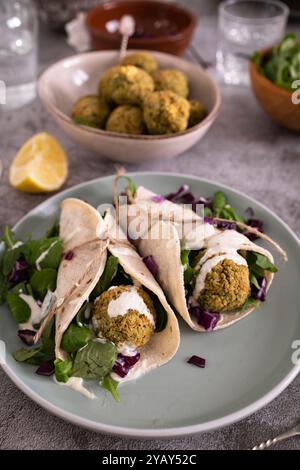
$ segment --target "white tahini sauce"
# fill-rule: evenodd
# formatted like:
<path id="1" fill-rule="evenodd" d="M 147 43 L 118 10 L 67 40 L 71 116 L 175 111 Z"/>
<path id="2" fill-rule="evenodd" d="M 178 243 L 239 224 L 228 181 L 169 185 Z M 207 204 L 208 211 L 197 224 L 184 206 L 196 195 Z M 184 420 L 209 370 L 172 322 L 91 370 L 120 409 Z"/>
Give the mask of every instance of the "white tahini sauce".
<path id="1" fill-rule="evenodd" d="M 54 380 L 57 384 L 67 386 L 80 393 L 87 398 L 91 399 L 95 399 L 96 397 L 93 393 L 88 390 L 83 384 L 83 379 L 78 377 L 70 377 L 66 383 L 57 381 L 54 375 Z"/>
<path id="2" fill-rule="evenodd" d="M 206 252 L 195 268 L 197 271 L 199 268 L 199 273 L 196 279 L 194 291 L 192 295 L 194 299 L 198 299 L 205 285 L 205 280 L 208 273 L 220 262 L 226 259 L 232 260 L 238 265 L 242 265 L 247 266 L 247 262 L 245 258 L 241 256 L 237 251 L 241 249 L 246 245 L 250 245 L 249 239 L 235 230 L 225 230 L 225 231 L 218 233 L 210 238 L 206 242 Z"/>
<path id="3" fill-rule="evenodd" d="M 153 326 L 155 325 L 154 319 L 152 314 L 149 310 L 146 304 L 142 298 L 137 292 L 137 288 L 134 286 L 130 286 L 130 290 L 127 290 L 121 293 L 119 297 L 110 301 L 108 305 L 108 315 L 111 319 L 120 315 L 125 315 L 130 309 L 137 310 L 141 314 L 145 315 Z"/>
<path id="4" fill-rule="evenodd" d="M 37 258 L 35 263 L 36 265 L 37 270 L 41 270 L 41 266 L 40 265 L 47 256 L 52 248 L 58 243 L 58 240 L 55 240 L 49 247 L 48 249 L 41 253 L 41 255 Z"/>
<path id="5" fill-rule="evenodd" d="M 56 299 L 54 293 L 48 290 L 43 302 L 42 306 L 40 307 L 32 296 L 21 293 L 20 298 L 25 301 L 28 306 L 30 307 L 31 313 L 29 320 L 25 323 L 19 325 L 19 328 L 22 330 L 26 329 L 35 330 L 34 325 L 40 323 L 42 319 L 46 316 L 49 310 L 55 301 Z"/>
<path id="6" fill-rule="evenodd" d="M 137 354 L 137 350 L 134 346 L 127 342 L 124 342 L 122 345 L 117 348 L 119 353 L 125 356 L 134 356 Z"/>

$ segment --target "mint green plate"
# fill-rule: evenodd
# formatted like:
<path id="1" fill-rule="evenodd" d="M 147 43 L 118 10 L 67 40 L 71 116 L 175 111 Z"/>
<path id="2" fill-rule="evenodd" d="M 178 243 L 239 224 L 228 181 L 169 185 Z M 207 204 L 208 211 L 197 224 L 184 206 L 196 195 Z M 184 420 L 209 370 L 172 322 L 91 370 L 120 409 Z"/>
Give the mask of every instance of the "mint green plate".
<path id="1" fill-rule="evenodd" d="M 227 425 L 243 418 L 265 405 L 281 393 L 296 376 L 300 369 L 300 364 L 296 365 L 292 362 L 293 342 L 300 338 L 300 301 L 299 290 L 300 268 L 300 242 L 290 229 L 273 213 L 259 203 L 232 189 L 212 182 L 185 175 L 158 173 L 134 173 L 134 181 L 162 194 L 176 190 L 183 183 L 188 183 L 195 195 L 212 196 L 215 191 L 220 189 L 224 191 L 235 208 L 242 213 L 250 206 L 255 210 L 255 214 L 265 222 L 265 231 L 287 251 L 289 258 L 288 264 L 276 257 L 279 272 L 274 281 L 265 304 L 251 315 L 228 329 L 213 333 L 200 334 L 192 331 L 180 319 L 181 335 L 181 344 L 178 352 L 170 363 L 157 369 L 134 383 L 128 383 L 120 388 L 121 402 L 117 404 L 107 393 L 95 385 L 89 386 L 97 395 L 97 400 L 89 400 L 69 388 L 57 385 L 49 378 L 37 376 L 31 366 L 16 363 L 10 354 L 21 345 L 16 333 L 16 326 L 5 306 L 0 307 L 0 338 L 6 343 L 6 360 L 2 366 L 6 373 L 21 390 L 43 407 L 64 419 L 96 431 L 128 436 L 151 437 L 168 437 L 205 431 Z M 15 228 L 20 236 L 32 231 L 34 238 L 42 235 L 58 213 L 59 203 L 66 197 L 76 197 L 81 198 L 96 206 L 105 202 L 111 203 L 112 183 L 113 177 L 104 177 L 69 189 L 51 198 L 33 210 L 20 221 Z M 186 363 L 187 359 L 194 354 L 206 358 L 207 366 L 203 370 Z"/>

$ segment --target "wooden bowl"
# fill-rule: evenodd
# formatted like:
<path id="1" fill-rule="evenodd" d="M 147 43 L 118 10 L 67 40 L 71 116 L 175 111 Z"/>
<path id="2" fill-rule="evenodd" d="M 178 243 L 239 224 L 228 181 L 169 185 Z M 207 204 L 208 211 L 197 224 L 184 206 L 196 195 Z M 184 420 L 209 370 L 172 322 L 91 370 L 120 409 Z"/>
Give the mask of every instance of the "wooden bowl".
<path id="1" fill-rule="evenodd" d="M 190 11 L 180 6 L 166 2 L 151 0 L 123 0 L 106 2 L 93 9 L 88 13 L 86 23 L 91 36 L 92 44 L 93 48 L 98 50 L 113 49 L 119 49 L 121 38 L 118 32 L 109 32 L 107 28 L 108 24 L 112 25 L 115 20 L 119 20 L 124 15 L 132 15 L 136 22 L 136 32 L 134 36 L 130 38 L 128 46 L 132 49 L 143 49 L 154 50 L 176 55 L 181 55 L 190 43 L 197 23 L 196 18 Z"/>
<path id="2" fill-rule="evenodd" d="M 292 96 L 294 92 L 289 91 L 279 87 L 272 82 L 259 72 L 255 63 L 251 60 L 250 67 L 250 76 L 252 88 L 258 102 L 262 108 L 270 117 L 273 121 L 285 127 L 295 131 L 300 132 L 300 104 L 294 104 L 292 101 Z M 271 49 L 265 50 L 261 52 L 266 55 Z"/>

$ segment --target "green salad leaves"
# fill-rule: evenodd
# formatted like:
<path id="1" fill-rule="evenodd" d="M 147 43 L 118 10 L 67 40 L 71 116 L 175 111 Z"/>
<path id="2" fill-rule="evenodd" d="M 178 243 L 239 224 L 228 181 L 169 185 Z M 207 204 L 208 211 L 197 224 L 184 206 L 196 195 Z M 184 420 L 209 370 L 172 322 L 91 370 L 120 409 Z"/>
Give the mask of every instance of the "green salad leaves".
<path id="1" fill-rule="evenodd" d="M 279 45 L 275 46 L 268 54 L 264 55 L 260 52 L 256 52 L 253 56 L 252 60 L 256 63 L 258 69 L 262 74 L 276 85 L 287 90 L 292 91 L 293 89 L 292 85 L 295 80 L 300 80 L 300 46 L 295 33 L 287 33 L 284 37 Z"/>

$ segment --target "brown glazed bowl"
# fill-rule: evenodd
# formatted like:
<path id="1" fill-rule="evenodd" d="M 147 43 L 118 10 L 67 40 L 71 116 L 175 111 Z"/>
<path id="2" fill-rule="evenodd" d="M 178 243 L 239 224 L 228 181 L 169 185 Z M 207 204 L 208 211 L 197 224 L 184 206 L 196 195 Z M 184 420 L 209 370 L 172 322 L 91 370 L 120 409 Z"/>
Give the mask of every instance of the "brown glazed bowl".
<path id="1" fill-rule="evenodd" d="M 255 63 L 251 60 L 250 65 L 250 77 L 252 88 L 258 102 L 262 108 L 269 116 L 273 121 L 285 127 L 295 131 L 300 132 L 300 104 L 294 104 L 292 101 L 293 92 L 280 88 L 260 73 Z M 263 50 L 263 54 L 267 54 L 271 49 Z M 300 95 L 298 91 L 298 99 Z"/>
<path id="2" fill-rule="evenodd" d="M 121 38 L 118 32 L 112 33 L 108 31 L 107 24 L 116 20 L 120 20 L 123 15 L 132 15 L 136 22 L 136 30 L 135 34 L 129 41 L 128 47 L 132 49 L 145 49 L 158 51 L 176 55 L 181 55 L 190 44 L 197 22 L 195 16 L 188 10 L 178 5 L 154 0 L 121 0 L 106 2 L 90 10 L 87 16 L 87 27 L 91 35 L 92 45 L 94 49 L 103 50 L 119 49 Z"/>

